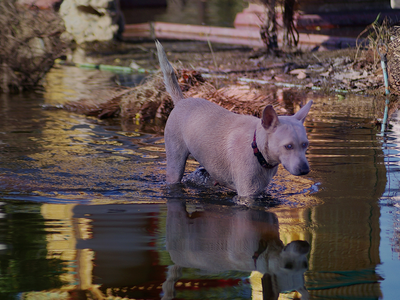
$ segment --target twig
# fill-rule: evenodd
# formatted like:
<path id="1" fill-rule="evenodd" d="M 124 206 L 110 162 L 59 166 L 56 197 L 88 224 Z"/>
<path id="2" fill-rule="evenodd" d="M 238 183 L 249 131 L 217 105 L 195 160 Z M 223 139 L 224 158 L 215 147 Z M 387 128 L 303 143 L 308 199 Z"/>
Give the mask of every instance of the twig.
<path id="1" fill-rule="evenodd" d="M 218 70 L 218 66 L 215 55 L 213 51 L 213 49 L 209 38 L 207 38 L 207 42 L 211 52 L 215 68 Z"/>

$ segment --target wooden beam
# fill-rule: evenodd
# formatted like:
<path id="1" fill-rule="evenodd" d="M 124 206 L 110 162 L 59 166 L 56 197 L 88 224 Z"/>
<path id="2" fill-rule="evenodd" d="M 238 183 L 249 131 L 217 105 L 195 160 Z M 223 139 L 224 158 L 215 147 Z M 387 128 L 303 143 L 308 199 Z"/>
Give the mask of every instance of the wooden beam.
<path id="1" fill-rule="evenodd" d="M 153 23 L 131 24 L 126 25 L 123 35 L 123 39 L 144 38 L 148 38 L 194 40 L 208 41 L 219 43 L 242 45 L 253 47 L 265 47 L 260 36 L 259 29 L 255 27 L 250 27 L 246 29 L 242 28 L 231 28 L 208 26 L 180 24 L 160 22 Z M 336 48 L 341 48 L 354 47 L 356 44 L 356 39 L 343 37 L 334 37 L 326 35 L 310 34 L 300 34 L 299 43 L 300 48 L 305 50 L 313 48 L 317 46 L 322 46 L 329 49 Z M 278 42 L 282 42 L 283 38 L 282 33 L 278 33 Z"/>

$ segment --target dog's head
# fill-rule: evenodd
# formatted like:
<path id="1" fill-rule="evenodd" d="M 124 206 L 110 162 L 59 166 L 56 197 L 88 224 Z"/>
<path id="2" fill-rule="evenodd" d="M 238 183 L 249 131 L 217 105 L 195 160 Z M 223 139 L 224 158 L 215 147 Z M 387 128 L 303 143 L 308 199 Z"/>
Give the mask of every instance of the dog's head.
<path id="1" fill-rule="evenodd" d="M 292 175 L 304 175 L 310 172 L 309 164 L 306 158 L 305 154 L 309 144 L 308 141 L 306 131 L 303 125 L 305 119 L 312 105 L 312 101 L 309 101 L 306 105 L 301 108 L 294 116 L 282 116 L 278 117 L 275 111 L 271 105 L 269 105 L 264 109 L 261 121 L 262 126 L 266 133 L 266 138 L 263 151 L 269 160 L 281 163 Z"/>
<path id="2" fill-rule="evenodd" d="M 292 242 L 285 246 L 283 250 L 280 254 L 281 260 L 281 268 L 288 271 L 299 271 L 304 272 L 308 268 L 307 255 L 310 249 L 310 244 L 306 241 L 298 240 Z"/>

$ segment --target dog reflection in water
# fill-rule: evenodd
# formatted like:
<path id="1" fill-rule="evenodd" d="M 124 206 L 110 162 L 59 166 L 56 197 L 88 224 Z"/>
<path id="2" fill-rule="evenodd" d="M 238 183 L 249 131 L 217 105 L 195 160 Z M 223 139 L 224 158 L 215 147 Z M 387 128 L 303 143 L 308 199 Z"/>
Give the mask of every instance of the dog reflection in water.
<path id="1" fill-rule="evenodd" d="M 194 209 L 181 202 L 168 202 L 166 245 L 171 258 L 175 265 L 170 267 L 167 278 L 163 285 L 164 300 L 174 298 L 174 286 L 180 276 L 182 267 L 201 269 L 213 273 L 217 273 L 230 270 L 247 271 L 247 272 L 256 271 L 262 273 L 263 299 L 278 299 L 280 292 L 295 290 L 302 294 L 302 299 L 308 299 L 309 295 L 304 286 L 304 273 L 308 266 L 307 255 L 311 246 L 305 241 L 294 241 L 284 246 L 279 236 L 277 217 L 274 213 L 234 207 L 225 207 L 214 205 L 203 206 L 201 211 Z"/>

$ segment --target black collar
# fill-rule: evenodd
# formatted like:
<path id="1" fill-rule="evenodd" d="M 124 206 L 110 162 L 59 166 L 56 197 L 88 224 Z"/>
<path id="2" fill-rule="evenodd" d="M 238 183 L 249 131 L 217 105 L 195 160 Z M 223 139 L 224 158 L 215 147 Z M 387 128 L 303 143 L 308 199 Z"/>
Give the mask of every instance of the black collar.
<path id="1" fill-rule="evenodd" d="M 273 165 L 269 163 L 268 163 L 259 150 L 257 146 L 256 139 L 256 130 L 254 133 L 253 143 L 252 141 L 251 146 L 253 148 L 253 152 L 261 166 L 267 169 L 271 169 L 276 167 L 279 164 L 275 164 Z"/>

